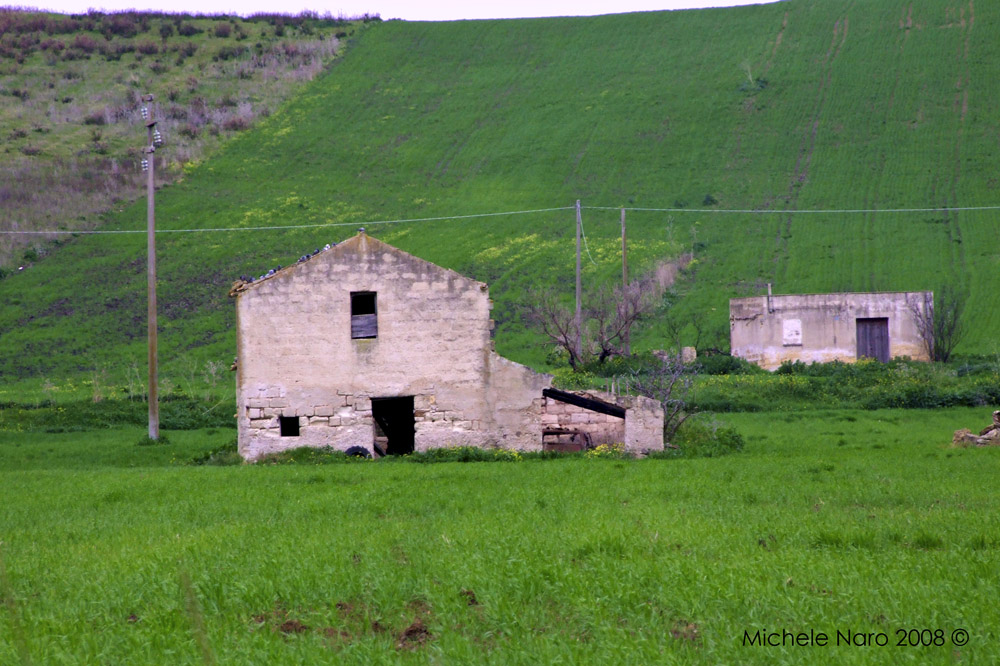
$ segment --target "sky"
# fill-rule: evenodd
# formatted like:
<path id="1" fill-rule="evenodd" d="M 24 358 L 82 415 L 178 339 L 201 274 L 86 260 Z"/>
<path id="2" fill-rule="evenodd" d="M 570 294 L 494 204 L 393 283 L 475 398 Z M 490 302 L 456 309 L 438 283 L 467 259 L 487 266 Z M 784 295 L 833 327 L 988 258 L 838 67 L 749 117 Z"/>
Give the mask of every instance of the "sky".
<path id="1" fill-rule="evenodd" d="M 357 16 L 365 13 L 378 14 L 384 19 L 398 18 L 406 20 L 448 20 L 553 16 L 578 16 L 641 11 L 666 10 L 758 4 L 773 0 L 480 0 L 424 0 L 420 3 L 409 0 L 29 0 L 22 2 L 6 2 L 0 0 L 0 5 L 23 6 L 64 13 L 84 13 L 90 8 L 114 11 L 133 9 L 199 13 L 221 13 L 247 15 L 259 12 L 272 12 L 295 14 L 305 10 L 336 16 Z"/>

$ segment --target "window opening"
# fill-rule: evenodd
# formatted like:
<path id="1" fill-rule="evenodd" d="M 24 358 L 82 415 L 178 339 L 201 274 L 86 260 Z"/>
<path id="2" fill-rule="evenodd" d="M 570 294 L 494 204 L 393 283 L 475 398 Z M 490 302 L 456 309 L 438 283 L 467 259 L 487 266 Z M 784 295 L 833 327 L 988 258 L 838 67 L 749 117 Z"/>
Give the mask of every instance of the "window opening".
<path id="1" fill-rule="evenodd" d="M 299 417 L 295 416 L 279 416 L 280 435 L 283 437 L 298 437 L 300 433 Z"/>
<path id="2" fill-rule="evenodd" d="M 351 292 L 351 339 L 377 338 L 377 311 L 376 292 Z"/>

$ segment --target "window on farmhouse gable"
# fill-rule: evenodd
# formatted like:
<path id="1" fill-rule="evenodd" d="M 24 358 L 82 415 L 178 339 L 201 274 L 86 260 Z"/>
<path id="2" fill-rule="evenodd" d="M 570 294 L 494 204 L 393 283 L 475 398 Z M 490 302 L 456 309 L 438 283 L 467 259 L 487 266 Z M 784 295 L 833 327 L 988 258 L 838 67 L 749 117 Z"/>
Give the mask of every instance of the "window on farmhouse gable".
<path id="1" fill-rule="evenodd" d="M 376 292 L 351 292 L 351 339 L 377 338 L 377 311 Z"/>

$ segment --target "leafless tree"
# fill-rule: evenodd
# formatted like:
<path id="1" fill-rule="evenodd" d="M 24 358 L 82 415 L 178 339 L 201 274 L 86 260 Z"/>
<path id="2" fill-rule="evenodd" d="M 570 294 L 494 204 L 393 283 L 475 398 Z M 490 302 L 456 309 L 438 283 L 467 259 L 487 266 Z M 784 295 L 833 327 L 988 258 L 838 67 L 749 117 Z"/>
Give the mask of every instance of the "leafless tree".
<path id="1" fill-rule="evenodd" d="M 579 354 L 576 347 L 577 331 L 575 313 L 561 303 L 554 292 L 554 290 L 532 290 L 528 292 L 526 302 L 521 306 L 523 320 L 528 327 L 540 332 L 549 338 L 555 345 L 568 353 L 570 366 L 575 372 L 582 362 L 582 356 L 587 353 L 581 349 Z M 585 350 L 588 345 L 584 343 Z"/>
<path id="2" fill-rule="evenodd" d="M 929 357 L 934 361 L 947 362 L 953 353 L 954 349 L 964 336 L 966 332 L 962 319 L 966 300 L 965 294 L 952 287 L 948 286 L 938 291 L 936 300 L 931 297 L 910 303 L 910 310 L 916 322 L 920 336 Z"/>
<path id="3" fill-rule="evenodd" d="M 668 355 L 660 357 L 660 363 L 649 370 L 634 373 L 629 381 L 630 387 L 636 392 L 658 401 L 664 410 L 664 441 L 672 442 L 678 429 L 694 412 L 687 403 L 693 383 L 695 372 L 691 365 L 685 365 L 678 356 Z"/>
<path id="4" fill-rule="evenodd" d="M 603 287 L 591 297 L 592 306 L 587 309 L 588 318 L 593 324 L 592 332 L 598 360 L 602 363 L 610 357 L 630 354 L 629 343 L 632 329 L 655 309 L 660 294 L 656 284 L 648 280 L 637 280 L 625 286 L 617 286 L 613 288 Z"/>
<path id="5" fill-rule="evenodd" d="M 601 363 L 613 356 L 628 355 L 627 343 L 634 327 L 654 310 L 662 293 L 654 281 L 644 279 L 633 282 L 626 287 L 604 287 L 587 297 L 588 306 L 583 313 L 582 349 L 576 350 L 577 330 L 574 312 L 560 302 L 553 290 L 535 290 L 528 293 L 526 301 L 521 307 L 522 317 L 527 326 L 543 334 L 558 347 L 568 354 L 570 366 L 575 370 L 594 355 Z"/>

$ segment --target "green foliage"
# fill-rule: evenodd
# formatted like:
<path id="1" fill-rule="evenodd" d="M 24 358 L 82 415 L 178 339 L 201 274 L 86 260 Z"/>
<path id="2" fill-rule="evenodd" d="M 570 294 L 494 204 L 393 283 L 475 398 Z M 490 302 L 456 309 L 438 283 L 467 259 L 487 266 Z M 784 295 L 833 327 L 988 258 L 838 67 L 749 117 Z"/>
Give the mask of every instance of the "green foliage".
<path id="1" fill-rule="evenodd" d="M 0 430 L 37 431 L 57 433 L 106 428 L 116 428 L 129 425 L 144 425 L 148 423 L 148 408 L 145 400 L 99 400 L 83 400 L 55 403 L 44 401 L 34 405 L 11 403 L 0 403 Z M 160 423 L 162 428 L 168 430 L 192 430 L 212 427 L 235 428 L 235 420 L 232 415 L 230 400 L 224 406 L 190 398 L 168 396 L 160 402 Z"/>
<path id="2" fill-rule="evenodd" d="M 705 457 L 717 457 L 742 451 L 745 444 L 743 437 L 735 428 L 701 418 L 692 418 L 684 422 L 678 430 L 674 440 L 671 444 L 677 446 L 680 455 L 686 458 Z"/>
<path id="3" fill-rule="evenodd" d="M 765 374 L 767 371 L 756 365 L 741 358 L 725 354 L 702 355 L 696 360 L 699 373 L 710 375 L 738 375 Z"/>
<path id="4" fill-rule="evenodd" d="M 955 406 L 983 406 L 1000 404 L 1000 366 L 994 363 L 984 363 L 977 366 L 974 373 L 967 367 L 915 362 L 903 359 L 895 359 L 888 363 L 864 360 L 849 364 L 836 362 L 822 364 L 786 363 L 773 373 L 703 377 L 696 383 L 691 402 L 700 411 L 724 412 L 735 411 L 765 411 L 812 408 L 852 408 L 871 409 L 894 408 L 929 408 Z"/>
<path id="5" fill-rule="evenodd" d="M 584 209 L 589 254 L 583 271 L 585 284 L 609 283 L 620 275 L 620 204 L 628 207 L 629 267 L 637 275 L 684 251 L 695 251 L 697 263 L 681 274 L 675 315 L 683 344 L 726 348 L 729 297 L 760 293 L 769 281 L 785 293 L 940 288 L 958 274 L 978 300 L 963 316 L 969 331 L 958 353 L 992 353 L 1000 323 L 994 211 L 970 210 L 905 214 L 795 215 L 791 210 L 979 207 L 995 201 L 993 109 L 1000 107 L 1000 83 L 989 68 L 1000 48 L 988 27 L 1000 22 L 1000 5 L 981 3 L 971 30 L 948 18 L 955 10 L 944 0 L 924 2 L 913 21 L 927 29 L 900 30 L 897 10 L 879 3 L 819 2 L 793 2 L 715 11 L 670 12 L 546 20 L 427 23 L 384 22 L 357 31 L 343 58 L 284 105 L 272 99 L 269 118 L 232 137 L 211 159 L 176 166 L 178 181 L 157 194 L 158 221 L 164 231 L 200 227 L 231 228 L 333 223 L 345 226 L 274 231 L 160 235 L 162 351 L 167 360 L 185 353 L 208 359 L 233 355 L 234 314 L 225 293 L 234 278 L 294 262 L 304 251 L 343 238 L 370 221 L 568 206 L 576 200 L 614 210 Z M 141 347 L 144 283 L 141 236 L 79 237 L 30 269 L 0 281 L 0 372 L 5 382 L 78 375 L 102 364 L 114 366 Z M 531 286 L 551 283 L 570 299 L 575 258 L 573 210 L 368 227 L 370 233 L 413 254 L 488 282 L 495 302 L 497 351 L 521 362 L 543 366 L 546 352 L 511 313 Z M 101 106 L 134 108 L 134 93 L 146 90 L 148 67 L 129 52 L 114 64 L 96 58 L 66 63 L 84 74 L 42 98 L 50 67 L 34 49 L 3 84 L 4 90 L 32 91 L 28 99 L 3 95 L 1 126 L 19 127 L 27 104 L 63 106 L 59 99 L 91 100 L 93 91 L 114 90 Z M 196 98 L 252 100 L 235 70 L 244 57 L 212 62 L 220 46 L 212 20 L 186 16 L 176 24 L 201 26 L 203 33 L 167 38 L 167 49 L 198 44 L 183 73 L 173 69 L 158 81 L 194 111 Z M 300 33 L 301 20 L 228 20 L 252 33 L 240 46 L 274 48 Z M 78 150 L 86 135 L 63 141 L 54 131 L 12 140 L 10 155 L 19 160 L 25 150 Z M 123 203 L 100 219 L 89 213 L 84 225 L 132 231 L 145 214 L 144 202 Z M 672 337 L 662 317 L 631 342 L 634 349 L 659 349 Z M 109 157 L 134 155 L 136 137 L 130 121 L 117 120 L 124 133 L 109 141 Z M 81 170 L 78 191 L 106 192 L 101 169 Z M 156 17 L 132 40 L 162 42 Z M 740 83 L 766 71 L 767 88 L 739 91 Z M 210 141 L 215 123 L 188 133 L 191 141 Z M 965 71 L 961 103 L 955 104 L 956 66 Z M 105 43 L 103 16 L 85 33 Z M 199 65 L 220 75 L 216 80 L 193 75 Z M 52 219 L 74 220 L 79 214 L 47 210 Z M 717 214 L 718 208 L 761 211 L 737 215 Z M 831 51 L 832 30 L 847 41 Z M 688 204 L 683 210 L 660 212 L 676 201 Z M 840 30 L 849 8 L 850 35 Z M 300 57 L 282 48 L 276 59 Z M 702 206 L 708 192 L 720 206 Z M 749 77 L 733 64 L 748 61 Z"/>

